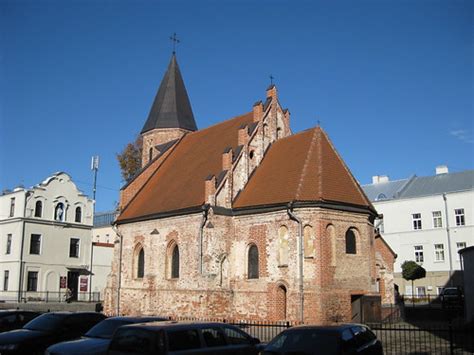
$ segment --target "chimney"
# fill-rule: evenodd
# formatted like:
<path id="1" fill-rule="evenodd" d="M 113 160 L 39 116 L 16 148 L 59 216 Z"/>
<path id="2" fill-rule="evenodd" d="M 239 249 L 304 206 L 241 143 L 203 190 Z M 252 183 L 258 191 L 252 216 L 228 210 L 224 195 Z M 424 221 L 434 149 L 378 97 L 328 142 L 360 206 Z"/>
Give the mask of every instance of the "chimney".
<path id="1" fill-rule="evenodd" d="M 444 174 L 448 174 L 449 172 L 448 167 L 445 165 L 438 165 L 440 166 L 436 166 L 436 175 Z"/>
<path id="2" fill-rule="evenodd" d="M 262 118 L 263 114 L 263 105 L 261 101 L 259 101 L 253 105 L 253 121 L 256 122 L 257 122 Z"/>
<path id="3" fill-rule="evenodd" d="M 228 147 L 230 148 L 226 148 L 222 155 L 222 170 L 226 170 L 228 171 L 231 169 L 232 165 L 232 157 L 233 153 L 232 152 L 232 148 Z"/>
<path id="4" fill-rule="evenodd" d="M 372 176 L 372 182 L 373 184 L 384 183 L 389 182 L 389 177 L 386 175 L 375 175 L 377 176 Z"/>
<path id="5" fill-rule="evenodd" d="M 209 175 L 205 181 L 205 202 L 211 204 L 211 205 L 215 205 L 216 182 L 216 177 L 213 175 Z"/>
<path id="6" fill-rule="evenodd" d="M 239 128 L 238 133 L 238 145 L 245 145 L 248 141 L 249 136 L 248 135 L 248 128 L 246 124 L 244 127 Z"/>

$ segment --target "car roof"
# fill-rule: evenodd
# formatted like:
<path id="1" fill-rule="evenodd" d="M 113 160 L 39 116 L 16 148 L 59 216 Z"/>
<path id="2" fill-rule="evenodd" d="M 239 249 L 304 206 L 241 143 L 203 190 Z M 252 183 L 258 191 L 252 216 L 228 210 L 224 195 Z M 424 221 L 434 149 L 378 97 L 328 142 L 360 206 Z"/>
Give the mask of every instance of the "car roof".
<path id="1" fill-rule="evenodd" d="M 0 311 L 0 315 L 10 313 L 8 314 L 15 313 L 30 313 L 39 314 L 42 312 L 26 310 L 12 309 L 3 309 L 1 310 Z"/>
<path id="2" fill-rule="evenodd" d="M 354 323 L 350 323 L 346 324 L 324 325 L 300 325 L 292 327 L 286 330 L 287 331 L 310 330 L 331 331 L 341 332 L 341 331 L 352 328 L 352 327 L 359 326 L 366 328 L 367 328 L 367 326 L 362 324 Z"/>
<path id="3" fill-rule="evenodd" d="M 141 322 L 160 321 L 169 321 L 169 318 L 165 317 L 157 316 L 113 316 L 115 317 L 110 317 L 106 319 L 109 320 L 121 320 L 133 322 L 137 323 Z"/>
<path id="4" fill-rule="evenodd" d="M 150 330 L 171 329 L 169 328 L 177 329 L 181 329 L 198 328 L 214 326 L 220 326 L 224 325 L 229 326 L 233 326 L 225 323 L 217 322 L 209 322 L 187 321 L 183 322 L 171 321 L 164 321 L 162 322 L 158 322 L 142 323 L 126 325 L 121 327 L 122 329 L 124 328 L 143 329 Z"/>

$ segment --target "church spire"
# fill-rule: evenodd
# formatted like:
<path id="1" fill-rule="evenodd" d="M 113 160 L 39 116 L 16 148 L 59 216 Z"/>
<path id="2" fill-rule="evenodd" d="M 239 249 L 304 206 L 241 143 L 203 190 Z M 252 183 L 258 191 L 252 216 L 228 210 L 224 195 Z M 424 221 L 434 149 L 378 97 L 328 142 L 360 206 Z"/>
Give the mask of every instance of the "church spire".
<path id="1" fill-rule="evenodd" d="M 147 120 L 141 132 L 143 134 L 154 129 L 169 128 L 177 128 L 195 132 L 197 128 L 189 99 L 187 93 L 176 58 L 176 54 L 173 52 L 171 59 L 166 72 L 163 78 L 152 106 Z"/>

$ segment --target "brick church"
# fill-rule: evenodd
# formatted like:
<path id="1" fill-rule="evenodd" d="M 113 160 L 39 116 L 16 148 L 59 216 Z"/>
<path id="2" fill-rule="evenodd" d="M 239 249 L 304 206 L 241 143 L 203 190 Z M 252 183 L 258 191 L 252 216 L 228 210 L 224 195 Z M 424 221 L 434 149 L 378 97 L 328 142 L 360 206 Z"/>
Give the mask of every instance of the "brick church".
<path id="1" fill-rule="evenodd" d="M 120 214 L 116 222 L 119 237 L 106 293 L 105 311 L 110 314 L 134 315 L 138 314 L 266 320 L 283 320 L 313 322 L 349 321 L 357 319 L 358 301 L 363 296 L 381 296 L 383 304 L 393 302 L 393 262 L 395 255 L 379 236 L 375 236 L 373 223 L 377 213 L 324 131 L 317 127 L 295 134 L 290 131 L 290 112 L 281 106 L 276 87 L 272 85 L 266 90 L 266 98 L 249 107 L 250 111 L 207 128 L 198 130 L 176 58 L 173 54 L 141 133 L 143 140 L 142 169 L 121 191 Z"/>

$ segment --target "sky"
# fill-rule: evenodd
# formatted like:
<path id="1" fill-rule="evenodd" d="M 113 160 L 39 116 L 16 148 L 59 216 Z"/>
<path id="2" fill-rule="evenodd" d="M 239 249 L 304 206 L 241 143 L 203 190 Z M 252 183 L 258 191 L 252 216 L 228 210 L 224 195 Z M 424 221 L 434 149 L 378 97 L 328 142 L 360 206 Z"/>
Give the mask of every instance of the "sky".
<path id="1" fill-rule="evenodd" d="M 33 186 L 58 171 L 66 171 L 84 194 L 92 195 L 93 174 L 90 168 L 91 155 L 101 156 L 97 182 L 96 211 L 112 210 L 118 201 L 122 180 L 116 156 L 141 131 L 171 56 L 172 44 L 169 38 L 175 32 L 178 37 L 177 57 L 198 127 L 203 128 L 250 111 L 255 102 L 263 100 L 272 74 L 282 106 L 291 110 L 291 130 L 295 133 L 320 124 L 360 184 L 370 183 L 372 175 L 388 175 L 392 181 L 414 175 L 423 176 L 434 175 L 436 165 L 448 165 L 450 172 L 474 169 L 474 54 L 474 0 L 361 0 L 357 1 L 207 0 L 195 1 L 93 0 L 0 0 L 0 190 Z"/>

